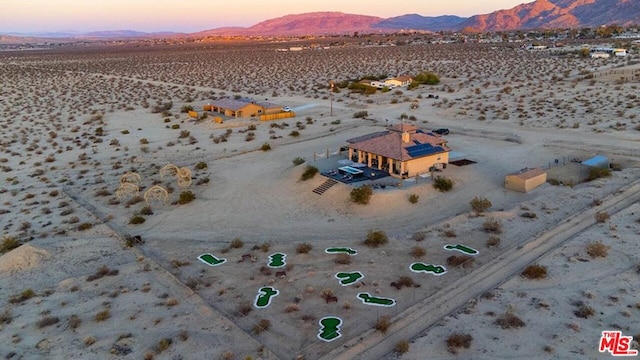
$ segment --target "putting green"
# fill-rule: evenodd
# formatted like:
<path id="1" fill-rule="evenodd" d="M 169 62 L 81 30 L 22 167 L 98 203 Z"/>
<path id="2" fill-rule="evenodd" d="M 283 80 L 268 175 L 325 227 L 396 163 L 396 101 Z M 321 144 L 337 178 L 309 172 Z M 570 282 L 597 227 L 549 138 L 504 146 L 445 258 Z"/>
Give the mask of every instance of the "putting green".
<path id="1" fill-rule="evenodd" d="M 220 258 L 220 259 L 209 253 L 206 253 L 199 256 L 198 259 L 202 262 L 210 266 L 217 266 L 222 264 L 226 262 L 227 260 L 223 258 Z"/>
<path id="2" fill-rule="evenodd" d="M 277 268 L 284 267 L 286 264 L 286 254 L 280 253 L 275 253 L 269 256 L 269 261 L 268 266 L 272 268 Z"/>
<path id="3" fill-rule="evenodd" d="M 364 276 L 361 272 L 357 271 L 353 271 L 355 272 L 339 272 L 335 274 L 335 278 L 339 280 L 341 285 L 343 286 L 347 286 L 357 282 L 359 280 L 363 278 L 364 278 Z"/>
<path id="4" fill-rule="evenodd" d="M 415 262 L 417 263 L 412 263 L 410 266 L 410 270 L 413 272 L 418 273 L 423 272 L 432 274 L 438 276 L 442 275 L 446 273 L 446 268 L 443 266 L 439 265 L 427 264 L 419 262 Z"/>
<path id="5" fill-rule="evenodd" d="M 350 255 L 356 255 L 357 253 L 357 251 L 351 248 L 347 247 L 331 247 L 324 250 L 326 251 L 324 252 L 332 254 L 335 253 L 346 253 Z"/>
<path id="6" fill-rule="evenodd" d="M 329 342 L 341 337 L 342 335 L 340 332 L 340 327 L 342 323 L 342 319 L 336 317 L 328 316 L 330 317 L 325 317 L 319 320 L 320 329 L 318 334 L 318 338 L 324 341 Z"/>
<path id="7" fill-rule="evenodd" d="M 361 300 L 365 305 L 369 305 L 386 307 L 390 307 L 395 305 L 396 303 L 394 299 L 381 297 L 375 297 L 366 292 L 362 292 L 357 294 L 357 298 Z"/>
<path id="8" fill-rule="evenodd" d="M 470 247 L 460 244 L 458 244 L 452 245 L 449 244 L 444 246 L 444 249 L 453 251 L 457 251 L 470 255 L 475 255 L 479 254 L 479 251 Z"/>
<path id="9" fill-rule="evenodd" d="M 279 294 L 279 290 L 268 286 L 260 288 L 255 300 L 254 306 L 260 309 L 268 307 L 270 304 L 272 299 Z"/>

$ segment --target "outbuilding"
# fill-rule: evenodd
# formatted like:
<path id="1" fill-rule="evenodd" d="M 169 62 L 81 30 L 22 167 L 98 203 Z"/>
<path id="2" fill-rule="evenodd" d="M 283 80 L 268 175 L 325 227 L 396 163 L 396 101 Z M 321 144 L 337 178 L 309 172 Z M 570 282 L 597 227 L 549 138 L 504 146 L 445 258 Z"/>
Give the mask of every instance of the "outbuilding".
<path id="1" fill-rule="evenodd" d="M 511 190 L 526 193 L 545 183 L 547 179 L 547 172 L 539 168 L 525 168 L 514 173 L 510 174 L 505 177 L 505 188 Z"/>

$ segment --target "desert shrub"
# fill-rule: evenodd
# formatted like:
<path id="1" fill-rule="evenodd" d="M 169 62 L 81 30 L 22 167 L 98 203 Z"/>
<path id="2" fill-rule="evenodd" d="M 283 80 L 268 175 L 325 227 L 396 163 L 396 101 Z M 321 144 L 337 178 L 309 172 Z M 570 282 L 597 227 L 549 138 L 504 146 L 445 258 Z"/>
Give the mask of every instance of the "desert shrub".
<path id="1" fill-rule="evenodd" d="M 136 225 L 144 223 L 146 220 L 143 216 L 137 215 L 135 215 L 129 219 L 129 224 Z"/>
<path id="2" fill-rule="evenodd" d="M 304 243 L 297 245 L 296 250 L 297 253 L 302 254 L 304 253 L 305 254 L 309 253 L 312 249 L 313 247 L 311 244 L 307 243 Z"/>
<path id="3" fill-rule="evenodd" d="M 357 188 L 352 189 L 350 193 L 350 197 L 351 201 L 357 204 L 365 205 L 369 203 L 373 193 L 372 187 L 368 185 L 364 185 Z"/>
<path id="4" fill-rule="evenodd" d="M 448 178 L 441 176 L 437 176 L 435 180 L 434 181 L 433 187 L 438 190 L 442 192 L 446 192 L 450 191 L 453 187 L 454 185 L 454 181 Z"/>
<path id="5" fill-rule="evenodd" d="M 172 126 L 171 124 L 171 129 L 174 129 L 175 130 L 180 128 L 180 124 L 173 124 Z"/>
<path id="6" fill-rule="evenodd" d="M 446 339 L 446 343 L 448 347 L 449 352 L 456 354 L 460 348 L 469 348 L 473 339 L 472 335 L 455 332 Z"/>
<path id="7" fill-rule="evenodd" d="M 525 326 L 525 323 L 518 317 L 510 312 L 508 312 L 503 315 L 497 318 L 494 324 L 499 326 L 503 329 L 507 329 L 518 328 Z"/>
<path id="8" fill-rule="evenodd" d="M 547 269 L 546 267 L 541 265 L 534 264 L 526 267 L 521 274 L 523 277 L 536 280 L 537 279 L 543 279 L 547 277 Z"/>
<path id="9" fill-rule="evenodd" d="M 589 173 L 586 180 L 588 181 L 592 181 L 601 178 L 610 177 L 611 175 L 611 170 L 608 168 L 604 168 L 592 167 L 589 169 Z"/>
<path id="10" fill-rule="evenodd" d="M 148 216 L 153 215 L 153 212 L 151 207 L 149 206 L 143 206 L 140 211 L 140 215 L 144 215 Z"/>
<path id="11" fill-rule="evenodd" d="M 400 276 L 397 281 L 395 281 L 396 286 L 399 290 L 403 287 L 411 288 L 416 287 L 417 287 L 417 285 L 411 276 Z"/>
<path id="12" fill-rule="evenodd" d="M 30 288 L 23 290 L 20 294 L 12 296 L 9 300 L 9 303 L 15 304 L 16 303 L 21 303 L 25 301 L 34 297 L 35 296 L 35 292 Z"/>
<path id="13" fill-rule="evenodd" d="M 498 234 L 502 233 L 502 225 L 500 221 L 496 219 L 490 218 L 491 219 L 486 219 L 484 223 L 483 224 L 483 229 L 486 233 L 487 232 Z"/>
<path id="14" fill-rule="evenodd" d="M 602 242 L 598 241 L 596 242 L 592 242 L 588 244 L 586 248 L 587 254 L 593 258 L 597 258 L 599 257 L 606 258 L 608 254 L 608 250 L 610 249 L 610 246 L 604 245 Z"/>
<path id="15" fill-rule="evenodd" d="M 537 218 L 537 214 L 532 212 L 525 212 L 521 214 L 521 217 L 530 219 L 534 219 Z"/>
<path id="16" fill-rule="evenodd" d="M 285 308 L 285 312 L 287 313 L 296 312 L 300 310 L 300 306 L 298 304 L 292 303 L 293 304 L 288 304 Z"/>
<path id="17" fill-rule="evenodd" d="M 201 162 L 203 161 L 199 162 L 198 162 L 195 167 L 198 170 L 202 170 L 208 168 L 208 166 L 206 162 Z"/>
<path id="18" fill-rule="evenodd" d="M 326 301 L 331 298 L 335 297 L 335 291 L 334 293 L 333 289 L 327 288 L 325 289 L 323 289 L 320 295 L 325 301 Z"/>
<path id="19" fill-rule="evenodd" d="M 306 165 L 305 169 L 300 178 L 301 181 L 305 181 L 313 178 L 319 171 L 317 167 L 310 165 Z"/>
<path id="20" fill-rule="evenodd" d="M 68 321 L 69 328 L 74 329 L 76 329 L 81 325 L 82 321 L 78 315 L 71 315 Z"/>
<path id="21" fill-rule="evenodd" d="M 110 269 L 105 265 L 104 265 L 97 269 L 95 273 L 87 277 L 87 281 L 93 281 L 101 278 L 105 276 L 114 276 L 118 275 L 119 271 L 116 269 Z"/>
<path id="22" fill-rule="evenodd" d="M 11 312 L 7 309 L 0 313 L 0 324 L 9 324 L 12 322 L 13 318 Z"/>
<path id="23" fill-rule="evenodd" d="M 297 137 L 300 136 L 300 132 L 296 130 L 294 130 L 290 132 L 289 136 L 293 137 Z"/>
<path id="24" fill-rule="evenodd" d="M 352 260 L 352 258 L 349 254 L 341 253 L 339 254 L 337 254 L 334 260 L 335 263 L 338 264 L 347 265 L 345 264 L 350 264 Z"/>
<path id="25" fill-rule="evenodd" d="M 409 342 L 406 340 L 400 340 L 396 345 L 394 349 L 394 351 L 400 354 L 404 354 L 408 352 L 409 350 Z"/>
<path id="26" fill-rule="evenodd" d="M 469 203 L 473 211 L 474 211 L 479 214 L 484 212 L 489 209 L 492 205 L 491 201 L 486 198 L 482 197 L 474 197 Z"/>
<path id="27" fill-rule="evenodd" d="M 156 350 L 159 354 L 160 353 L 168 349 L 171 345 L 173 341 L 169 338 L 164 338 L 160 340 L 159 340 L 157 345 L 156 346 Z"/>
<path id="28" fill-rule="evenodd" d="M 412 235 L 412 239 L 417 242 L 420 242 L 425 240 L 426 238 L 426 234 L 423 232 L 417 232 Z"/>
<path id="29" fill-rule="evenodd" d="M 267 151 L 271 150 L 271 148 L 270 144 L 266 143 L 265 143 L 261 146 L 261 150 L 263 151 Z"/>
<path id="30" fill-rule="evenodd" d="M 574 315 L 580 318 L 588 318 L 594 315 L 595 314 L 595 310 L 591 307 L 583 304 L 584 305 L 580 305 L 574 312 Z"/>
<path id="31" fill-rule="evenodd" d="M 108 308 L 97 313 L 94 318 L 96 322 L 99 322 L 104 321 L 111 317 L 110 310 L 109 312 Z"/>
<path id="32" fill-rule="evenodd" d="M 234 238 L 230 244 L 230 247 L 235 249 L 242 248 L 244 244 L 242 240 L 239 238 Z"/>
<path id="33" fill-rule="evenodd" d="M 266 331 L 270 328 L 271 324 L 271 322 L 267 319 L 261 319 L 253 328 L 253 332 L 256 334 L 260 334 L 261 332 Z"/>
<path id="34" fill-rule="evenodd" d="M 16 238 L 11 236 L 4 236 L 1 243 L 0 244 L 0 254 L 2 254 L 12 250 L 20 246 L 21 242 Z"/>
<path id="35" fill-rule="evenodd" d="M 386 316 L 382 316 L 376 321 L 375 326 L 374 326 L 376 330 L 382 332 L 380 333 L 386 334 L 388 330 L 391 325 L 391 322 L 390 317 L 385 315 Z"/>
<path id="36" fill-rule="evenodd" d="M 491 236 L 487 239 L 486 244 L 486 246 L 489 247 L 494 247 L 499 245 L 501 240 L 500 237 L 496 236 Z"/>
<path id="37" fill-rule="evenodd" d="M 194 193 L 188 190 L 181 192 L 179 196 L 178 204 L 186 204 L 192 202 L 196 197 Z"/>
<path id="38" fill-rule="evenodd" d="M 364 244 L 370 247 L 378 247 L 383 245 L 387 243 L 388 242 L 388 238 L 384 231 L 376 231 L 370 230 L 367 235 L 366 240 L 365 238 Z"/>
<path id="39" fill-rule="evenodd" d="M 353 114 L 353 118 L 365 118 L 369 115 L 368 112 L 369 111 L 363 110 L 361 111 L 359 111 Z"/>
<path id="40" fill-rule="evenodd" d="M 453 256 L 449 256 L 446 260 L 447 265 L 453 267 L 457 267 L 462 266 L 463 268 L 467 268 L 472 267 L 474 262 L 474 258 L 470 256 L 464 255 L 451 255 Z"/>
<path id="41" fill-rule="evenodd" d="M 132 206 L 139 203 L 144 201 L 144 199 L 142 196 L 138 195 L 137 195 L 128 200 L 125 204 L 127 206 Z"/>
<path id="42" fill-rule="evenodd" d="M 415 258 L 420 258 L 426 255 L 426 250 L 422 247 L 418 246 L 414 246 L 411 251 L 411 256 Z"/>
<path id="43" fill-rule="evenodd" d="M 448 238 L 453 238 L 457 237 L 457 236 L 454 230 L 450 229 L 443 231 L 443 235 Z"/>
<path id="44" fill-rule="evenodd" d="M 598 223 L 602 223 L 607 221 L 610 217 L 610 216 L 607 211 L 600 211 L 595 214 L 595 218 Z"/>
<path id="45" fill-rule="evenodd" d="M 48 316 L 39 320 L 36 325 L 37 325 L 38 328 L 43 328 L 49 326 L 50 326 L 59 322 L 59 318 L 57 317 L 52 316 Z"/>
<path id="46" fill-rule="evenodd" d="M 247 302 L 243 302 L 239 304 L 238 305 L 236 309 L 238 313 L 242 316 L 246 316 L 247 315 L 251 312 L 253 307 L 252 306 L 250 303 Z"/>
<path id="47" fill-rule="evenodd" d="M 141 138 L 139 141 L 141 145 L 145 145 L 149 144 L 149 142 L 147 138 Z"/>
<path id="48" fill-rule="evenodd" d="M 293 165 L 296 166 L 300 165 L 306 162 L 307 161 L 303 158 L 301 157 L 297 157 L 292 160 Z"/>
<path id="49" fill-rule="evenodd" d="M 187 112 L 192 111 L 194 110 L 193 106 L 189 105 L 184 105 L 183 107 L 182 105 L 180 112 L 183 113 L 189 113 Z"/>
<path id="50" fill-rule="evenodd" d="M 83 223 L 78 226 L 78 230 L 80 231 L 84 231 L 89 229 L 92 228 L 93 225 L 90 223 L 84 222 L 86 223 Z"/>
<path id="51" fill-rule="evenodd" d="M 415 204 L 417 203 L 419 199 L 419 195 L 415 194 L 411 194 L 408 199 L 409 202 L 413 204 Z"/>

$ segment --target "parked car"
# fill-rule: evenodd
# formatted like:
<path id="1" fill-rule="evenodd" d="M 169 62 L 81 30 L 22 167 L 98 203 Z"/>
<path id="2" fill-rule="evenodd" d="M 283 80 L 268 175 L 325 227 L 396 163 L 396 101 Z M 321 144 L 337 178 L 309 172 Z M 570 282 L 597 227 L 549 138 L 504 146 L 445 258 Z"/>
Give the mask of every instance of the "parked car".
<path id="1" fill-rule="evenodd" d="M 283 109 L 284 112 L 290 112 L 293 110 L 288 106 L 284 106 Z"/>
<path id="2" fill-rule="evenodd" d="M 448 135 L 450 133 L 449 129 L 445 128 L 440 128 L 432 130 L 433 133 L 440 135 Z"/>

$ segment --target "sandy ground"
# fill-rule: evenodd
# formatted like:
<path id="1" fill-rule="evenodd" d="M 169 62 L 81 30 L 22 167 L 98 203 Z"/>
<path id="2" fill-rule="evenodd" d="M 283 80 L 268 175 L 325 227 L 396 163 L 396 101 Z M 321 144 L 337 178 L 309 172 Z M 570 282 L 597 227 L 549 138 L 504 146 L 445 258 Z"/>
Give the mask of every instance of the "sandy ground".
<path id="1" fill-rule="evenodd" d="M 491 47 L 410 46 L 394 48 L 331 49 L 324 54 L 280 54 L 268 49 L 231 48 L 223 61 L 218 48 L 112 50 L 110 58 L 93 51 L 40 54 L 3 53 L 0 71 L 6 85 L 0 94 L 3 129 L 0 165 L 4 175 L 0 193 L 3 234 L 25 244 L 0 256 L 0 356 L 17 359 L 118 358 L 122 356 L 150 358 L 278 359 L 425 358 L 607 358 L 597 350 L 601 331 L 619 329 L 626 335 L 639 336 L 638 245 L 640 230 L 637 184 L 638 175 L 637 80 L 621 80 L 621 74 L 631 78 L 638 67 L 613 58 L 611 63 Z M 402 114 L 413 117 L 409 122 L 425 128 L 450 127 L 449 146 L 477 163 L 464 167 L 450 166 L 441 174 L 456 181 L 452 192 L 437 192 L 429 179 L 403 181 L 401 188 L 376 190 L 368 206 L 350 203 L 348 185 L 336 185 L 320 196 L 312 192 L 324 179 L 298 180 L 306 165 L 294 166 L 292 160 L 298 156 L 322 170 L 334 169 L 343 157 L 336 153 L 347 139 L 383 129 L 385 125 L 398 123 Z M 547 184 L 527 194 L 505 191 L 504 175 L 526 167 L 549 165 L 605 154 L 623 168 L 610 177 L 570 187 Z M 227 118 L 223 124 L 192 120 L 179 109 L 188 104 L 197 109 L 221 94 L 266 98 L 298 109 L 296 119 L 272 123 Z M 441 85 L 366 96 L 340 91 L 331 102 L 325 89 L 329 79 L 343 79 L 373 73 L 415 73 L 429 68 L 441 74 Z M 171 191 L 167 203 L 153 202 L 143 225 L 129 224 L 146 204 L 114 196 L 125 171 L 141 174 L 141 193 L 158 183 Z M 452 267 L 442 276 L 412 273 L 408 266 L 415 261 L 445 265 L 453 253 L 442 248 L 447 244 L 463 244 L 479 250 L 470 267 Z M 176 205 L 181 189 L 173 177 L 160 177 L 160 169 L 169 163 L 192 170 L 194 202 Z M 318 320 L 330 315 L 342 318 L 341 338 L 329 343 L 318 340 Z M 259 288 L 268 284 L 281 291 L 266 310 L 251 307 Z M 397 306 L 388 308 L 363 305 L 355 296 L 359 291 L 394 298 Z M 333 246 L 350 246 L 358 251 L 349 264 L 339 264 L 323 249 Z M 361 271 L 366 277 L 357 285 L 341 286 L 334 276 L 337 271 Z M 444 341 L 455 331 L 473 336 L 469 347 L 452 351 Z M 275 251 L 288 255 L 285 278 L 265 266 Z M 531 263 L 547 266 L 547 279 L 530 281 L 519 275 Z M 376 249 L 362 244 L 370 230 L 385 231 L 390 243 Z M 489 198 L 493 206 L 480 217 L 472 212 L 468 202 L 476 196 Z M 494 322 L 506 313 L 519 317 L 526 325 L 516 329 L 503 329 Z M 606 257 L 592 258 L 585 249 L 596 240 L 610 247 Z M 205 252 L 228 259 L 223 265 L 210 268 L 196 259 Z M 399 290 L 389 285 L 407 275 L 419 286 Z M 503 230 L 495 235 L 482 230 L 486 219 L 497 219 Z M 392 322 L 387 333 L 374 330 L 376 322 L 387 315 Z M 145 243 L 127 247 L 123 235 L 140 235 Z M 593 315 L 582 319 L 573 313 L 582 305 L 594 308 Z M 338 300 L 327 304 L 320 295 L 329 288 Z M 595 221 L 596 211 L 606 211 L 611 217 L 602 223 Z M 313 247 L 309 254 L 297 253 L 297 246 L 306 242 Z M 173 104 L 165 115 L 153 110 L 170 100 Z M 522 69 L 545 68 L 536 79 Z M 393 350 L 403 341 L 409 346 L 403 355 Z M 367 119 L 354 119 L 352 114 L 367 109 Z M 499 237 L 499 246 L 487 247 L 491 235 Z M 426 250 L 420 258 L 412 256 L 415 246 Z M 256 326 L 268 319 L 270 327 L 256 332 Z M 207 81 L 203 76 L 215 62 L 215 70 Z M 229 248 L 234 239 L 241 239 L 241 248 Z M 420 197 L 415 205 L 407 200 L 412 193 Z M 255 79 L 249 83 L 245 73 L 253 71 Z M 259 150 L 267 142 L 272 150 Z"/>

